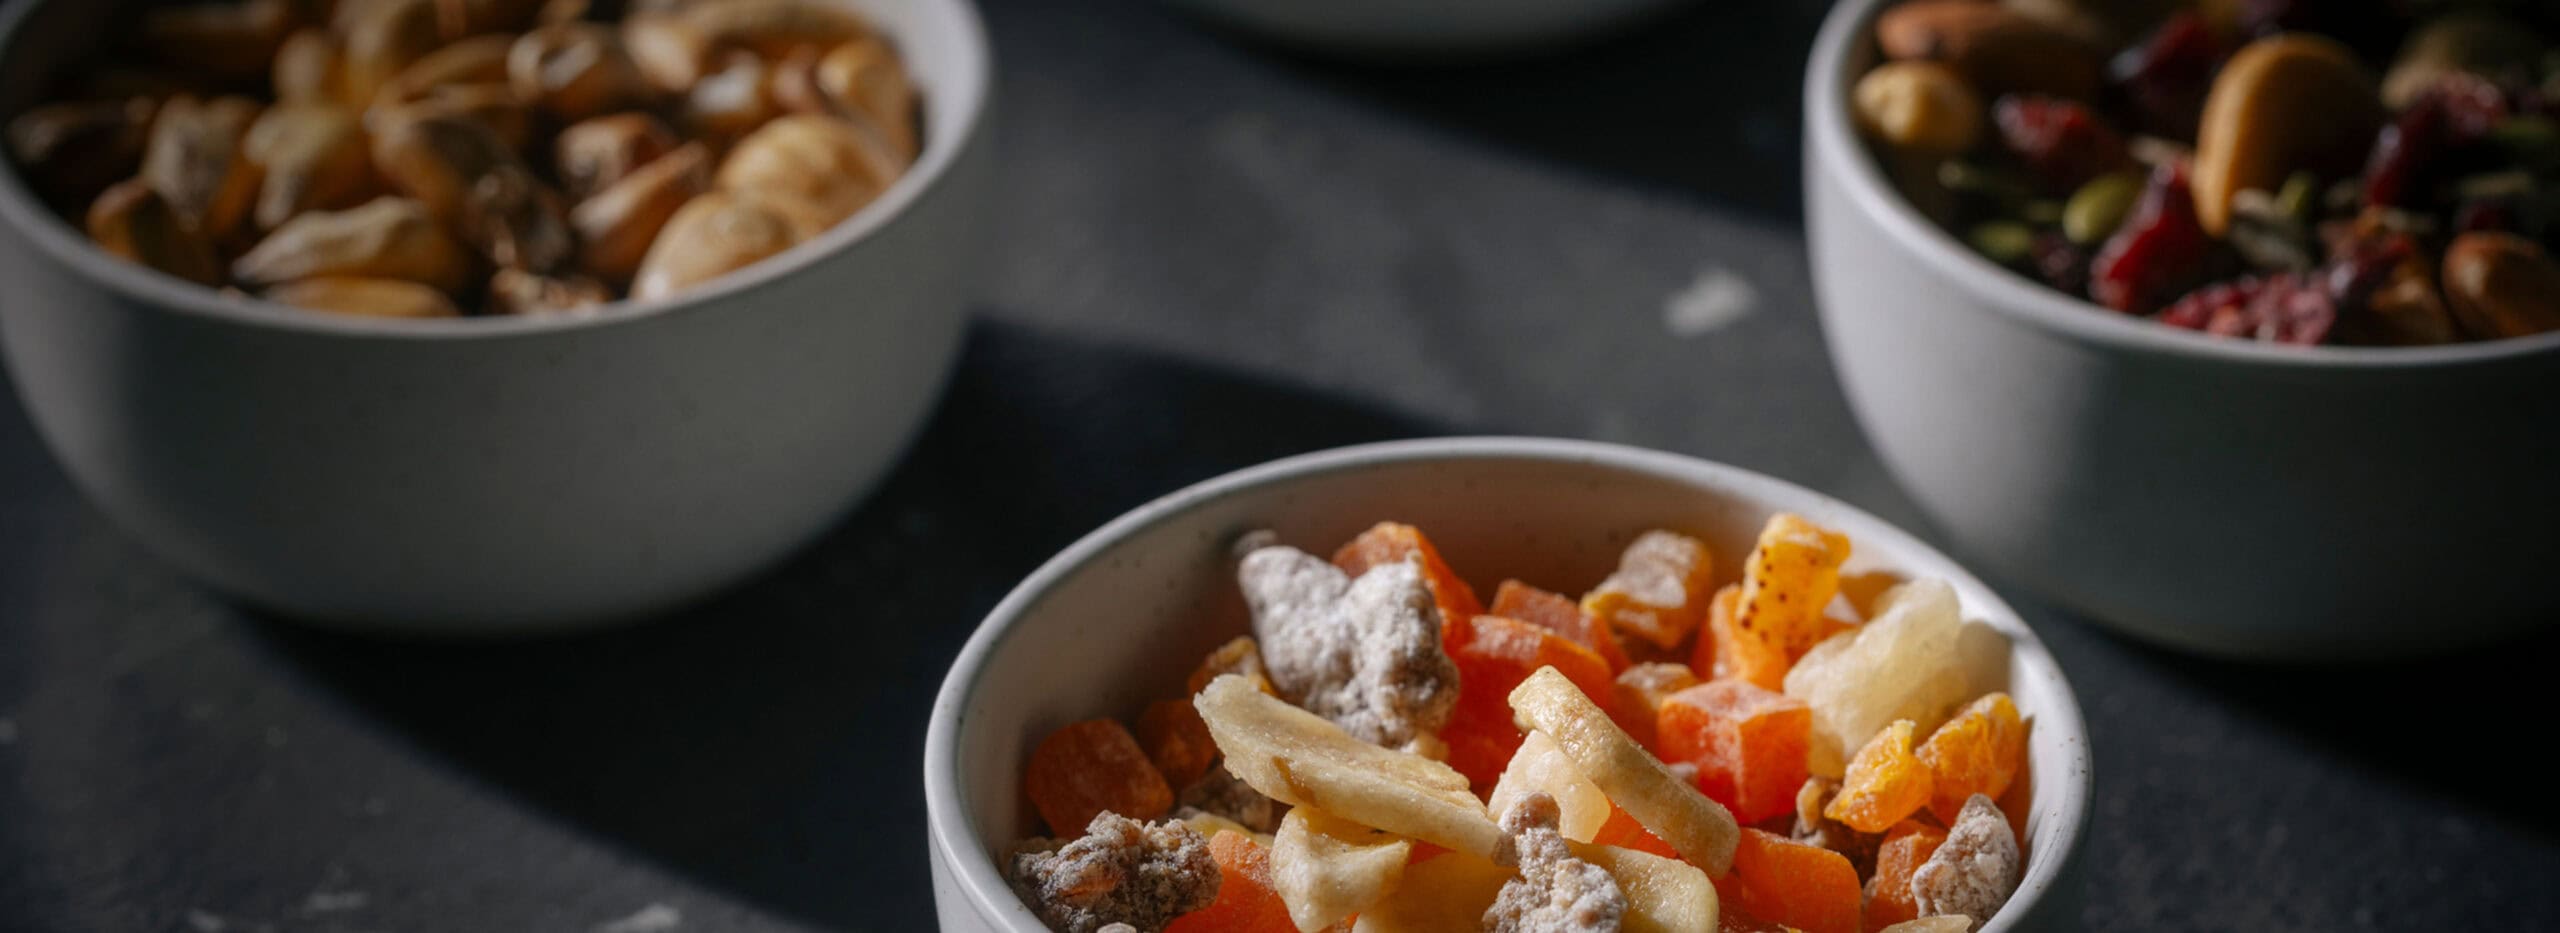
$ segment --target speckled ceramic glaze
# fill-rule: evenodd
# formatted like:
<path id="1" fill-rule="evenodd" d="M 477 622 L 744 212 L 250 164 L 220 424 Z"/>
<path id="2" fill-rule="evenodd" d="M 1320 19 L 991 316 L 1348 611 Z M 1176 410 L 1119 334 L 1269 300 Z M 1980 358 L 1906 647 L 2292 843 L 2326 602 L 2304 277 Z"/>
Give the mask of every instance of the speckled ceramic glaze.
<path id="1" fill-rule="evenodd" d="M 2275 347 L 2208 337 L 2108 312 L 1991 265 L 1908 207 L 1857 142 L 1847 114 L 1846 90 L 1871 61 L 1870 22 L 1888 0 L 1852 0 L 1835 8 L 1813 51 L 1806 84 L 1806 185 L 1814 282 L 1832 361 L 1861 425 L 1887 466 L 1968 558 L 2119 629 L 2195 651 L 2262 658 L 2370 657 L 2465 643 L 2560 619 L 2549 532 L 2560 513 L 2560 332 L 2521 340 L 2428 348 Z"/>
<path id="2" fill-rule="evenodd" d="M 1291 43 L 1354 53 L 1379 54 L 1420 51 L 1476 52 L 1549 43 L 1587 35 L 1677 5 L 1683 0 L 1352 0 L 1164 0 L 1169 4 L 1239 28 Z"/>
<path id="3" fill-rule="evenodd" d="M 2085 829 L 2092 774 L 2085 726 L 2068 683 L 2040 641 L 1994 593 L 1942 555 L 1876 518 L 1824 496 L 1742 470 L 1673 455 L 1589 442 L 1498 438 L 1412 441 L 1348 448 L 1275 462 L 1202 483 L 1143 506 L 1082 539 L 1039 569 L 989 615 L 955 661 L 934 707 L 925 749 L 924 774 L 936 902 L 943 931 L 1030 933 L 1044 928 L 1007 887 L 993 856 L 1038 826 L 1019 785 L 1025 757 L 1042 735 L 1066 723 L 1105 715 L 1131 720 L 1149 700 L 1178 695 L 1188 674 L 1207 651 L 1250 628 L 1227 555 L 1231 542 L 1244 531 L 1266 527 L 1300 548 L 1329 549 L 1384 518 L 1418 524 L 1480 591 L 1508 577 L 1570 591 L 1598 582 L 1635 534 L 1666 526 L 1704 537 L 1727 579 L 1769 515 L 1790 510 L 1849 534 L 1856 550 L 1845 572 L 1942 578 L 1954 585 L 1968 617 L 1994 625 L 2013 639 L 2009 686 L 2030 726 L 2032 793 L 2023 884 L 1985 930 L 2072 929 L 2077 919 L 2076 849 Z"/>
<path id="4" fill-rule="evenodd" d="M 421 632 L 510 631 L 613 620 L 696 597 L 770 563 L 823 529 L 885 474 L 934 405 L 963 328 L 962 287 L 989 165 L 984 129 L 991 68 L 981 22 L 967 0 L 852 0 L 900 44 L 924 99 L 927 144 L 917 166 L 865 212 L 789 252 L 667 303 L 612 306 L 590 316 L 419 321 L 357 319 L 231 299 L 102 255 L 39 205 L 12 171 L 0 176 L 0 329 L 12 378 L 54 456 L 101 511 L 182 571 L 248 600 L 320 622 Z M 0 13 L 0 112 L 15 113 L 63 56 L 81 54 L 104 29 L 113 4 L 39 0 Z"/>

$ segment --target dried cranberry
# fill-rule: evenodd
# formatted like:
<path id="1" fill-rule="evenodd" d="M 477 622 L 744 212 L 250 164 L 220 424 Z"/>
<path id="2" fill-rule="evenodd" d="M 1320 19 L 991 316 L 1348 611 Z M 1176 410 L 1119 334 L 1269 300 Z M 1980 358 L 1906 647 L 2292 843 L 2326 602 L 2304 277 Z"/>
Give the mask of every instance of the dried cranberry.
<path id="1" fill-rule="evenodd" d="M 2492 83 L 2472 75 L 2455 73 L 2438 80 L 2377 136 L 2365 169 L 2365 203 L 2377 206 L 2403 206 L 2420 194 L 2428 170 L 2454 150 L 2480 142 L 2509 114 L 2505 93 Z"/>
<path id="2" fill-rule="evenodd" d="M 2326 286 L 2293 272 L 2208 286 L 2186 296 L 2161 314 L 2158 320 L 2169 325 L 2221 336 L 2297 345 L 2315 345 L 2325 340 L 2338 319 L 2338 304 Z"/>
<path id="3" fill-rule="evenodd" d="M 2045 231 L 2034 240 L 2029 250 L 2029 261 L 2036 274 L 2051 287 L 2074 296 L 2084 296 L 2088 285 L 2090 264 L 2088 253 L 2058 231 Z"/>
<path id="4" fill-rule="evenodd" d="M 2132 214 L 2099 251 L 2091 267 L 2090 295 L 2101 305 L 2126 313 L 2145 314 L 2200 276 L 2212 243 L 2197 219 L 2185 163 L 2173 162 L 2156 169 Z"/>
<path id="5" fill-rule="evenodd" d="M 2141 130 L 2173 139 L 2192 140 L 2195 136 L 2202 107 L 2223 56 L 2223 46 L 2201 16 L 2188 10 L 2171 15 L 2150 37 L 2118 54 L 2109 65 L 2111 80 Z"/>
<path id="6" fill-rule="evenodd" d="M 2123 138 L 2086 105 L 2070 100 L 2040 95 L 2009 94 L 1998 99 L 1994 113 L 2004 145 L 2036 175 L 2059 190 L 2070 190 L 2105 172 L 2127 165 L 2131 158 Z"/>

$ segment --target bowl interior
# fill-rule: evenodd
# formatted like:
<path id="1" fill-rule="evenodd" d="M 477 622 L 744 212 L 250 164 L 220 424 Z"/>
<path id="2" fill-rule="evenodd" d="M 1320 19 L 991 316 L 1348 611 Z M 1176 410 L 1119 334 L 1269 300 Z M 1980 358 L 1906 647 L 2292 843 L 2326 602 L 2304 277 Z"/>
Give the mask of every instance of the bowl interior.
<path id="1" fill-rule="evenodd" d="M 1382 519 L 1423 527 L 1456 570 L 1486 596 L 1506 577 L 1564 593 L 1581 593 L 1607 575 L 1624 545 L 1644 530 L 1667 526 L 1711 543 L 1720 580 L 1729 580 L 1769 515 L 1790 510 L 1849 533 L 1856 549 L 1847 573 L 1943 577 L 1960 592 L 1968 617 L 1989 623 L 2011 637 L 2010 690 L 2031 720 L 2032 810 L 2027 820 L 2028 870 L 2019 898 L 2051 881 L 2079 830 L 2089 777 L 2084 728 L 2066 681 L 2038 641 L 1997 597 L 1951 562 L 1895 529 L 1834 500 L 1754 474 L 1676 456 L 1581 442 L 1481 440 L 1408 442 L 1335 451 L 1266 465 L 1183 491 L 1123 517 L 1052 561 L 1001 605 L 963 652 L 937 705 L 927 767 L 936 846 L 992 916 L 1015 916 L 1022 929 L 1040 929 L 998 878 L 991 855 L 1039 828 L 1019 782 L 1026 753 L 1046 732 L 1072 721 L 1106 715 L 1132 720 L 1147 701 L 1179 695 L 1188 672 L 1207 651 L 1250 628 L 1226 555 L 1237 534 L 1270 528 L 1286 543 L 1321 554 Z"/>

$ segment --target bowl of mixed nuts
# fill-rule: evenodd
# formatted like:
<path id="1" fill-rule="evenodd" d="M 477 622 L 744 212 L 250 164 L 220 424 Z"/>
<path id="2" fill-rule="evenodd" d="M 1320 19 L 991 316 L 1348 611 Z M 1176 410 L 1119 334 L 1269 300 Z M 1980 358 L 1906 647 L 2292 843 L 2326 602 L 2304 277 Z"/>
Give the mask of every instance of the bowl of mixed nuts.
<path id="1" fill-rule="evenodd" d="M 2529 539 L 2560 514 L 2560 498 L 2539 491 L 2560 450 L 2560 130 L 2560 17 L 2549 5 L 2481 0 L 1865 0 L 1836 7 L 1809 63 L 1806 98 L 1808 219 L 1819 307 L 1840 383 L 1887 466 L 1953 539 L 1988 568 L 2126 631 L 2208 653 L 2292 658 L 2370 655 L 2489 637 L 2549 619 L 2560 598 L 2532 581 Z"/>
<path id="2" fill-rule="evenodd" d="M 101 509 L 180 569 L 253 602 L 314 620 L 435 632 L 570 625 L 630 616 L 700 595 L 769 563 L 824 528 L 887 471 L 937 399 L 963 330 L 962 295 L 988 169 L 983 129 L 991 69 L 982 25 L 967 0 L 220 0 L 139 6 L 42 0 L 0 14 L 0 108 L 9 150 L 0 178 L 0 340 L 20 393 L 54 455 Z"/>

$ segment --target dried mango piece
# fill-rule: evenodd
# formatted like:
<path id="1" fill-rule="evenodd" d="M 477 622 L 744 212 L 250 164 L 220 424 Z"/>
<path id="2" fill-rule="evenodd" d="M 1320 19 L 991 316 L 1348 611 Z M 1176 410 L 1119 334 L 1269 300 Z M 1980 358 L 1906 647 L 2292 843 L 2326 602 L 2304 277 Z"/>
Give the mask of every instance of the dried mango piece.
<path id="1" fill-rule="evenodd" d="M 1923 734 L 1934 729 L 1952 707 L 1967 695 L 1968 675 L 1959 650 L 1962 621 L 1956 594 L 1944 581 L 1920 580 L 1896 589 L 1881 599 L 1878 617 L 1853 631 L 1831 638 L 1807 653 L 1784 677 L 1785 693 L 1809 704 L 1815 712 L 1811 764 L 1814 773 L 1837 777 L 1845 766 L 1848 754 L 1862 747 L 1879 730 L 1896 719 L 1911 719 Z"/>
<path id="2" fill-rule="evenodd" d="M 1733 673 L 1768 689 L 1781 689 L 1786 670 L 1818 643 L 1847 626 L 1826 616 L 1825 609 L 1838 591 L 1839 567 L 1850 554 L 1849 539 L 1789 513 L 1772 517 L 1745 562 L 1744 579 L 1729 618 L 1715 631 L 1718 652 L 1732 652 Z"/>
<path id="3" fill-rule="evenodd" d="M 1934 792 L 1928 806 L 1941 820 L 1952 823 L 1967 798 L 1977 793 L 1997 799 L 2005 793 L 2024 762 L 2026 729 L 2010 696 L 1996 692 L 1977 698 L 1929 736 L 1918 752 L 1918 758 L 1929 767 L 1934 780 Z"/>
<path id="4" fill-rule="evenodd" d="M 1498 589 L 1493 603 L 1486 613 L 1522 621 L 1545 628 L 1592 650 L 1603 658 L 1613 672 L 1626 670 L 1630 662 L 1606 619 L 1586 612 L 1574 601 L 1564 596 L 1524 584 L 1516 580 L 1505 580 Z"/>
<path id="5" fill-rule="evenodd" d="M 1286 905 L 1273 887 L 1269 848 L 1242 834 L 1229 831 L 1217 833 L 1209 839 L 1209 850 L 1221 873 L 1221 883 L 1215 900 L 1206 907 L 1177 917 L 1165 929 L 1165 933 L 1298 933 Z"/>
<path id="6" fill-rule="evenodd" d="M 1698 770 L 1697 785 L 1704 794 L 1731 809 L 1738 820 L 1750 824 L 1790 811 L 1807 774 L 1806 758 L 1813 713 L 1804 702 L 1737 680 L 1718 680 L 1677 692 L 1662 702 L 1658 722 L 1659 744 L 1667 759 L 1694 764 Z"/>
<path id="7" fill-rule="evenodd" d="M 1613 682 L 1605 662 L 1596 653 L 1546 629 L 1502 616 L 1476 616 L 1449 632 L 1448 649 L 1459 671 L 1460 698 L 1441 737 L 1449 746 L 1448 762 L 1478 787 L 1491 787 L 1520 747 L 1522 736 L 1509 702 L 1511 691 L 1542 667 L 1554 667 L 1591 697 L 1610 697 Z"/>
<path id="8" fill-rule="evenodd" d="M 1700 540 L 1665 530 L 1653 530 L 1640 535 L 1622 554 L 1618 569 L 1582 599 L 1584 612 L 1606 622 L 1612 629 L 1639 637 L 1663 649 L 1674 649 L 1703 622 L 1712 585 L 1711 551 Z"/>
<path id="9" fill-rule="evenodd" d="M 1810 933 L 1859 933 L 1861 925 L 1861 892 L 1856 872 L 1845 856 L 1819 847 L 1798 843 L 1786 837 L 1755 829 L 1745 829 L 1734 856 L 1732 893 L 1738 906 L 1750 915 Z"/>
<path id="10" fill-rule="evenodd" d="M 1913 872 L 1926 863 L 1946 837 L 1945 830 L 1914 820 L 1905 820 L 1891 828 L 1878 848 L 1875 868 L 1866 888 L 1865 924 L 1871 930 L 1916 919 L 1919 915 L 1912 895 L 1910 881 Z"/>
<path id="11" fill-rule="evenodd" d="M 1332 557 L 1333 564 L 1352 577 L 1357 577 L 1379 565 L 1415 560 L 1420 561 L 1425 582 L 1438 606 L 1444 628 L 1452 624 L 1451 620 L 1471 618 L 1486 611 L 1474 591 L 1448 566 L 1426 536 L 1415 526 L 1383 521 L 1341 547 Z"/>
<path id="12" fill-rule="evenodd" d="M 1187 694 L 1196 695 L 1218 676 L 1235 674 L 1247 677 L 1266 693 L 1275 693 L 1261 658 L 1258 643 L 1250 636 L 1240 636 L 1212 651 L 1189 676 L 1187 683 Z"/>
<path id="13" fill-rule="evenodd" d="M 1139 717 L 1136 735 L 1157 769 L 1170 786 L 1188 786 L 1201 778 L 1216 759 L 1217 749 L 1205 723 L 1188 700 L 1163 700 L 1150 704 Z"/>
<path id="14" fill-rule="evenodd" d="M 1138 821 L 1152 821 L 1166 814 L 1174 797 L 1168 784 L 1130 732 L 1112 719 L 1098 719 L 1070 724 L 1051 733 L 1032 752 L 1025 772 L 1025 790 L 1054 836 L 1079 836 L 1096 815 L 1107 811 Z"/>
<path id="15" fill-rule="evenodd" d="M 1611 718 L 1626 732 L 1648 748 L 1657 750 L 1657 723 L 1660 704 L 1672 694 L 1698 684 L 1698 679 L 1690 667 L 1674 663 L 1651 662 L 1627 667 L 1616 678 L 1608 707 Z"/>
<path id="16" fill-rule="evenodd" d="M 1861 832 L 1882 832 L 1929 803 L 1934 787 L 1931 770 L 1912 749 L 1914 726 L 1910 720 L 1896 720 L 1877 733 L 1848 764 L 1841 789 L 1824 810 L 1824 815 Z"/>

